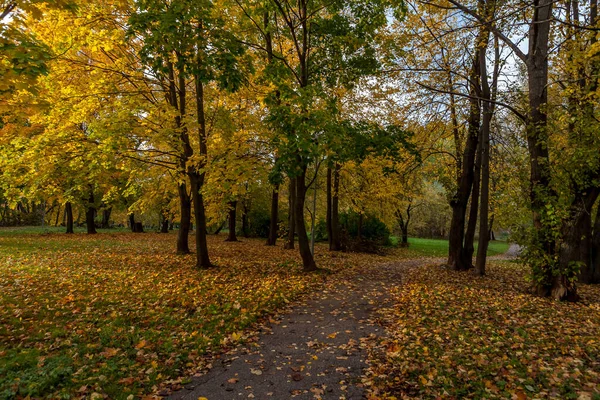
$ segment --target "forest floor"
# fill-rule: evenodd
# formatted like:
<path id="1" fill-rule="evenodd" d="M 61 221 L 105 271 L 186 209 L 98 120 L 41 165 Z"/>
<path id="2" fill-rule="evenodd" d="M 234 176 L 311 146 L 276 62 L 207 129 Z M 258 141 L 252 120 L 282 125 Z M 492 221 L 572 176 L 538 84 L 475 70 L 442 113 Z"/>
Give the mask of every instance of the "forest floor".
<path id="1" fill-rule="evenodd" d="M 582 303 L 562 304 L 528 295 L 525 269 L 505 255 L 492 257 L 486 278 L 441 269 L 442 258 L 426 258 L 412 249 L 393 249 L 385 256 L 329 253 L 324 245 L 317 245 L 317 263 L 328 271 L 305 276 L 301 271 L 297 252 L 265 247 L 261 240 L 244 240 L 239 243 L 223 243 L 223 237 L 210 237 L 210 249 L 218 269 L 198 271 L 193 268 L 193 256 L 173 255 L 173 237 L 156 234 L 40 235 L 11 233 L 0 238 L 0 398 L 45 397 L 148 399 L 166 395 L 173 399 L 296 398 L 300 399 L 489 398 L 600 398 L 600 288 L 581 285 Z"/>

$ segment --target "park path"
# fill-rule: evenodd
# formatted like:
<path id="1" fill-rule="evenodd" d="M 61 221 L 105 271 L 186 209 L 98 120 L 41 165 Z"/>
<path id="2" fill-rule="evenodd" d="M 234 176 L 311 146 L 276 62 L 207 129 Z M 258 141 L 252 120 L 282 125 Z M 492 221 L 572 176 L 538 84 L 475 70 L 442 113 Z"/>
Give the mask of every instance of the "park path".
<path id="1" fill-rule="evenodd" d="M 314 293 L 263 328 L 258 340 L 239 347 L 223 355 L 212 363 L 212 368 L 204 375 L 196 376 L 181 390 L 169 396 L 168 400 L 197 400 L 202 397 L 211 400 L 258 399 L 364 399 L 364 390 L 361 380 L 363 369 L 367 367 L 366 361 L 368 343 L 385 335 L 385 329 L 376 322 L 376 310 L 387 305 L 389 291 L 392 286 L 401 284 L 402 277 L 407 269 L 433 264 L 444 264 L 445 258 L 420 258 L 394 262 L 369 268 L 360 275 L 345 280 L 335 279 L 323 289 Z M 490 258 L 503 259 L 514 258 L 520 248 L 512 246 L 507 253 Z"/>
<path id="2" fill-rule="evenodd" d="M 386 303 L 390 286 L 400 282 L 402 269 L 423 265 L 427 261 L 420 259 L 397 262 L 378 266 L 357 277 L 328 284 L 325 289 L 313 294 L 265 327 L 257 342 L 243 346 L 223 356 L 214 362 L 211 370 L 204 375 L 195 377 L 184 389 L 171 395 L 170 400 L 197 400 L 204 397 L 210 400 L 257 399 L 363 399 L 364 390 L 361 383 L 362 370 L 366 367 L 367 342 L 383 335 L 385 329 L 377 324 L 375 311 Z"/>

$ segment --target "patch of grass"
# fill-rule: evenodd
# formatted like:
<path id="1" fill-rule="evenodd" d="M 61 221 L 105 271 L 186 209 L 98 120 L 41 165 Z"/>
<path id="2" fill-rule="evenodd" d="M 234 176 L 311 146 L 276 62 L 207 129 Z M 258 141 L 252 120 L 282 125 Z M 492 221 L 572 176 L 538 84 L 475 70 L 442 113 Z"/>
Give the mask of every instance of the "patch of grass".
<path id="1" fill-rule="evenodd" d="M 0 398 L 89 396 L 96 392 L 114 400 L 151 393 L 163 382 L 188 376 L 206 362 L 203 356 L 208 349 L 226 348 L 251 335 L 251 325 L 320 285 L 324 274 L 306 274 L 301 271 L 301 263 L 297 252 L 264 246 L 264 240 L 247 240 L 237 243 L 225 243 L 222 237 L 210 236 L 209 243 L 212 261 L 219 267 L 208 271 L 195 270 L 195 255 L 175 256 L 175 235 L 118 233 L 80 234 L 69 235 L 56 233 L 42 234 L 14 230 L 0 234 Z M 319 266 L 335 273 L 345 273 L 355 267 L 388 261 L 393 258 L 369 255 L 329 253 L 324 245 L 317 245 L 316 259 Z"/>
<path id="2" fill-rule="evenodd" d="M 415 254 L 415 256 L 432 257 L 444 257 L 448 255 L 449 244 L 448 240 L 439 239 L 409 238 L 409 248 L 411 252 Z M 510 243 L 503 241 L 490 241 L 488 249 L 488 256 L 492 256 L 505 253 L 509 249 Z M 399 241 L 399 237 L 392 237 L 392 245 L 398 245 Z M 477 249 L 477 243 L 475 243 L 475 249 Z"/>
<path id="3" fill-rule="evenodd" d="M 435 266 L 416 268 L 406 272 L 405 284 L 392 290 L 394 305 L 382 310 L 382 317 L 387 323 L 389 336 L 372 355 L 372 366 L 369 372 L 371 387 L 376 398 L 490 398 L 506 399 L 548 398 L 561 399 L 569 398 L 590 399 L 600 397 L 600 288 L 594 285 L 580 285 L 583 302 L 575 304 L 566 304 L 532 296 L 528 291 L 525 268 L 517 263 L 495 261 L 490 263 L 486 277 L 477 277 L 470 273 L 452 271 Z"/>

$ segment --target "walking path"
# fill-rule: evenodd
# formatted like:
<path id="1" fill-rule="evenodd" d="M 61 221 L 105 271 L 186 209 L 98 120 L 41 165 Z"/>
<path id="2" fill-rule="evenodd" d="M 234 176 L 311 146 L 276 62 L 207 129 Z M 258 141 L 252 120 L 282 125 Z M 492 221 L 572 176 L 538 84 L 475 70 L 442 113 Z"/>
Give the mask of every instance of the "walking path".
<path id="1" fill-rule="evenodd" d="M 209 400 L 262 399 L 363 399 L 364 389 L 361 382 L 362 370 L 366 367 L 367 347 L 368 342 L 384 336 L 386 331 L 376 321 L 376 310 L 386 305 L 390 287 L 401 283 L 403 271 L 427 264 L 441 264 L 445 260 L 432 258 L 400 261 L 373 268 L 362 275 L 349 280 L 333 282 L 324 290 L 317 292 L 263 329 L 263 333 L 257 341 L 238 348 L 224 355 L 213 363 L 211 370 L 204 375 L 195 377 L 184 389 L 171 395 L 169 400 L 196 400 L 205 398 Z M 500 259 L 515 257 L 519 249 L 512 246 L 507 253 L 493 258 Z"/>

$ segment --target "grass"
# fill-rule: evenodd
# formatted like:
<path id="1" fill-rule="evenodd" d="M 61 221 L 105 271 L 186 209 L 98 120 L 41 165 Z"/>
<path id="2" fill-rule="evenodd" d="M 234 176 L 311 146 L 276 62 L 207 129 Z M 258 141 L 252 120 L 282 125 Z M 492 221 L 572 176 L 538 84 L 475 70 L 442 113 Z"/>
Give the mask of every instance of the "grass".
<path id="1" fill-rule="evenodd" d="M 222 237 L 209 237 L 212 261 L 219 267 L 208 271 L 194 269 L 194 255 L 180 256 L 174 254 L 176 235 L 147 234 L 111 233 L 64 235 L 50 230 L 28 229 L 0 229 L 0 399 L 25 398 L 63 398 L 101 395 L 115 400 L 152 393 L 166 384 L 177 385 L 185 377 L 202 367 L 208 350 L 227 348 L 249 336 L 256 323 L 322 283 L 323 275 L 302 273 L 297 252 L 264 246 L 264 240 L 245 240 L 239 243 L 225 243 Z M 356 266 L 389 261 L 391 257 L 351 254 L 330 254 L 324 245 L 317 245 L 316 261 L 319 265 L 338 272 L 350 270 Z"/>
<path id="2" fill-rule="evenodd" d="M 438 239 L 409 238 L 409 248 L 416 256 L 431 257 L 443 257 L 448 255 L 449 244 L 448 240 Z M 488 256 L 492 256 L 505 253 L 509 249 L 510 243 L 503 241 L 490 241 L 488 249 Z M 397 245 L 399 238 L 393 236 L 392 241 L 392 245 Z M 475 250 L 477 250 L 477 243 L 475 243 Z"/>

